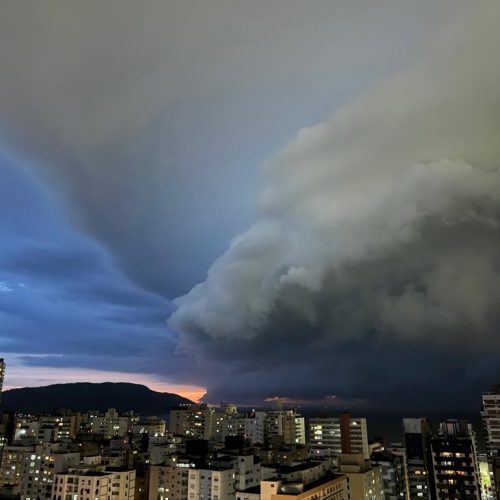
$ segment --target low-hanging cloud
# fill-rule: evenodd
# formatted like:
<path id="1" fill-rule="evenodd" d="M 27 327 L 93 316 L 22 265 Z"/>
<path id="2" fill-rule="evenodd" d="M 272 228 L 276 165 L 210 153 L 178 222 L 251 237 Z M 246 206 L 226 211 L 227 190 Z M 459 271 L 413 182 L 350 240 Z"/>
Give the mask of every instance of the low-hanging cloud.
<path id="1" fill-rule="evenodd" d="M 488 0 L 422 0 L 418 2 L 299 0 L 194 0 L 139 3 L 127 0 L 72 2 L 49 0 L 41 2 L 6 2 L 0 17 L 0 139 L 43 181 L 58 213 L 68 211 L 64 223 L 96 240 L 111 262 L 88 261 L 72 245 L 64 267 L 61 228 L 51 230 L 37 211 L 26 217 L 29 193 L 10 188 L 2 223 L 21 238 L 34 232 L 50 245 L 21 247 L 12 234 L 1 242 L 13 274 L 3 278 L 4 298 L 24 322 L 34 301 L 15 301 L 13 284 L 17 275 L 49 283 L 40 297 L 60 313 L 51 299 L 52 288 L 85 306 L 56 329 L 48 319 L 39 319 L 73 366 L 131 368 L 165 373 L 179 381 L 208 385 L 211 400 L 256 401 L 278 394 L 297 400 L 337 397 L 331 401 L 377 401 L 401 403 L 409 390 L 418 395 L 411 402 L 432 401 L 425 390 L 442 387 L 435 380 L 453 381 L 442 404 L 467 394 L 469 399 L 500 377 L 497 356 L 498 306 L 498 137 L 499 127 L 498 6 Z M 190 289 L 228 242 L 254 216 L 252 201 L 260 181 L 256 166 L 302 125 L 313 123 L 363 91 L 364 95 L 338 111 L 330 121 L 306 129 L 266 164 L 257 220 L 210 269 L 208 279 L 182 298 L 170 323 L 180 332 L 179 355 L 171 356 L 178 336 L 165 332 L 161 317 L 171 314 L 167 300 Z M 79 328 L 90 315 L 96 338 L 107 340 L 110 329 L 129 339 L 123 350 L 145 347 L 139 365 L 115 358 L 109 349 L 97 364 L 93 340 L 88 336 L 89 357 L 81 356 Z M 35 338 L 51 353 L 54 340 L 46 334 L 32 336 L 17 319 L 1 325 L 30 351 Z M 373 88 L 385 76 L 422 60 L 420 64 Z M 117 273 L 104 273 L 112 263 L 131 280 L 125 287 Z M 61 365 L 59 356 L 44 362 Z"/>
<path id="2" fill-rule="evenodd" d="M 452 373 L 463 387 L 486 382 L 476 366 L 481 352 L 498 350 L 500 337 L 500 68 L 495 55 L 500 39 L 497 27 L 500 19 L 499 6 L 479 2 L 474 14 L 439 37 L 428 60 L 411 70 L 401 73 L 335 114 L 330 121 L 300 131 L 295 139 L 264 166 L 266 185 L 259 199 L 259 220 L 234 241 L 210 269 L 206 280 L 177 301 L 178 308 L 170 320 L 170 326 L 183 333 L 183 347 L 197 352 L 202 358 L 225 359 L 232 369 L 233 384 L 253 394 L 272 389 L 302 397 L 334 393 L 355 397 L 383 396 L 376 384 L 383 385 L 386 399 L 402 388 L 406 372 L 429 387 L 430 378 Z M 308 369 L 298 369 L 305 379 L 296 384 L 280 374 L 283 361 L 292 370 L 305 360 Z M 223 394 L 223 378 L 213 386 L 213 395 Z M 432 345 L 436 352 L 425 357 L 426 345 Z M 254 351 L 257 343 L 272 356 Z M 500 374 L 484 367 L 489 377 Z"/>
<path id="3" fill-rule="evenodd" d="M 397 6 L 385 0 L 374 6 L 352 1 L 314 1 L 314 8 L 300 0 L 220 0 L 146 1 L 120 0 L 76 2 L 49 0 L 45 2 L 4 2 L 0 19 L 0 140 L 31 161 L 31 165 L 65 203 L 78 226 L 104 244 L 127 275 L 140 286 L 169 298 L 184 293 L 205 275 L 207 267 L 253 216 L 253 200 L 259 183 L 255 166 L 297 127 L 323 111 L 325 99 L 333 103 L 414 55 L 421 43 L 413 43 L 435 18 L 427 8 Z M 390 40 L 402 31 L 409 40 L 393 49 Z M 332 93 L 328 82 L 335 78 L 337 91 Z"/>

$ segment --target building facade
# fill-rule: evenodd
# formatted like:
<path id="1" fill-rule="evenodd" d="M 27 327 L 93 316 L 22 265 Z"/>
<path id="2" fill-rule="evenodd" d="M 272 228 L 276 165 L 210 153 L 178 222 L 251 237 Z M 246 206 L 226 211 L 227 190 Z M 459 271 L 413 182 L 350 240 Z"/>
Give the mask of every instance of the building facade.
<path id="1" fill-rule="evenodd" d="M 186 500 L 188 496 L 189 463 L 187 467 L 182 466 L 160 465 L 150 467 L 149 488 L 149 500 Z"/>
<path id="2" fill-rule="evenodd" d="M 493 494 L 497 496 L 500 489 L 500 386 L 496 386 L 494 391 L 482 394 L 482 407 L 481 414 L 484 434 L 486 442 L 487 459 L 489 466 L 489 471 L 492 479 L 491 488 Z"/>
<path id="3" fill-rule="evenodd" d="M 361 453 L 367 460 L 370 456 L 370 452 L 368 441 L 367 423 L 365 418 L 354 418 L 348 413 L 343 413 L 338 417 L 311 418 L 309 421 L 310 439 L 310 444 L 312 451 L 318 455 L 328 454 L 339 455 L 342 453 Z"/>
<path id="4" fill-rule="evenodd" d="M 219 500 L 229 500 L 234 499 L 236 494 L 235 471 L 233 468 L 228 468 L 213 466 L 208 466 L 205 468 L 190 469 L 188 477 L 188 499 Z"/>
<path id="5" fill-rule="evenodd" d="M 21 485 L 23 480 L 25 464 L 26 464 L 26 458 L 30 456 L 34 453 L 34 447 L 20 446 L 6 446 L 2 449 L 0 465 L 0 487 L 7 485 Z"/>
<path id="6" fill-rule="evenodd" d="M 99 470 L 90 468 L 85 470 L 71 470 L 67 473 L 63 474 L 55 474 L 54 478 L 52 494 L 52 500 L 135 500 L 135 470 Z"/>
<path id="7" fill-rule="evenodd" d="M 309 500 L 313 499 L 336 500 L 347 500 L 351 498 L 354 500 L 353 496 L 349 497 L 349 491 L 348 480 L 345 475 L 329 473 L 314 482 L 307 483 L 301 482 L 288 482 L 281 480 L 269 480 L 261 482 L 259 496 L 260 500 Z M 243 492 L 238 492 L 238 500 L 254 500 L 251 495 L 251 491 L 247 493 Z"/>
<path id="8" fill-rule="evenodd" d="M 407 479 L 406 475 L 405 462 L 402 456 L 395 454 L 388 450 L 385 450 L 371 454 L 371 464 L 375 466 L 380 466 L 382 469 L 384 488 L 385 500 L 400 500 L 407 499 Z"/>
<path id="9" fill-rule="evenodd" d="M 21 488 L 21 500 L 50 500 L 52 497 L 52 491 L 54 474 L 65 472 L 71 467 L 78 466 L 80 459 L 80 454 L 77 452 L 69 452 L 62 443 L 46 443 L 41 445 L 36 446 L 34 452 L 25 457 L 25 464 L 23 470 L 23 478 Z"/>
<path id="10" fill-rule="evenodd" d="M 187 404 L 170 410 L 169 431 L 175 435 L 182 435 L 197 439 L 204 439 L 208 440 L 212 438 L 215 425 L 214 421 L 216 412 L 205 404 Z"/>
<path id="11" fill-rule="evenodd" d="M 405 437 L 405 442 L 407 462 L 409 494 L 411 500 L 426 500 L 430 499 L 435 500 L 435 491 L 432 464 L 431 443 L 432 438 L 430 421 L 426 418 L 405 418 L 403 421 Z"/>
<path id="12" fill-rule="evenodd" d="M 438 436 L 433 438 L 431 444 L 436 498 L 459 498 L 465 500 L 479 500 L 481 496 L 475 436 L 471 425 L 464 420 L 448 420 L 441 423 Z"/>
<path id="13" fill-rule="evenodd" d="M 347 477 L 349 486 L 349 494 L 351 499 L 362 500 L 385 500 L 383 474 L 382 467 L 378 466 L 372 466 L 369 460 L 365 459 L 363 454 L 358 454 L 341 454 L 338 458 L 338 468 L 339 472 Z"/>

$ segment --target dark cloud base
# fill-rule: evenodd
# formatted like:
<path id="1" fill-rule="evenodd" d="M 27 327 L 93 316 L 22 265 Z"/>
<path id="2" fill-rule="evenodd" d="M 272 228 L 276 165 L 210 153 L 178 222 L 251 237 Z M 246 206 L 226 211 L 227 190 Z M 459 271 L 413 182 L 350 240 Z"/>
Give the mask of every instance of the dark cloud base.
<path id="1" fill-rule="evenodd" d="M 444 2 L 438 13 L 432 0 L 404 7 L 391 3 L 368 6 L 359 2 L 317 2 L 314 9 L 300 0 L 280 0 L 253 2 L 224 1 L 220 11 L 205 1 L 193 0 L 138 7 L 127 1 L 103 4 L 35 6 L 13 1 L 0 17 L 0 45 L 17 49 L 2 51 L 0 91 L 1 139 L 23 159 L 0 158 L 0 321 L 3 352 L 20 354 L 27 367 L 74 367 L 162 374 L 168 380 L 209 386 L 208 399 L 256 403 L 278 395 L 294 400 L 363 408 L 412 411 L 476 409 L 478 394 L 500 379 L 498 356 L 500 276 L 499 75 L 496 55 L 498 44 L 498 8 L 464 1 Z M 305 124 L 325 119 L 325 109 L 338 111 L 331 119 L 300 131 L 295 139 L 266 163 L 262 179 L 256 166 Z M 169 301 L 205 277 L 207 266 L 252 219 L 256 220 L 209 269 L 207 279 L 173 304 Z M 261 184 L 263 188 L 255 211 L 254 199 Z"/>

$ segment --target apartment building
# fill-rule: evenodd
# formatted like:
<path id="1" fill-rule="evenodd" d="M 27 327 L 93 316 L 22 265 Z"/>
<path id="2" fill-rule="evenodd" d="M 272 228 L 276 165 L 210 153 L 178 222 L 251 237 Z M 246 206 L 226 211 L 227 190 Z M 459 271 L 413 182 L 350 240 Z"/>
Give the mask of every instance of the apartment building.
<path id="1" fill-rule="evenodd" d="M 431 443 L 432 435 L 430 421 L 424 417 L 418 418 L 407 418 L 403 419 L 408 473 L 408 482 L 410 499 L 427 500 L 435 500 L 435 495 L 434 479 L 432 466 Z"/>
<path id="2" fill-rule="evenodd" d="M 338 455 L 342 453 L 362 453 L 365 459 L 370 458 L 370 450 L 368 442 L 368 438 L 367 423 L 365 418 L 357 418 L 353 417 L 348 413 L 342 413 L 337 417 L 329 417 L 311 418 L 309 421 L 310 443 L 312 454 L 317 456 L 330 455 Z"/>
<path id="3" fill-rule="evenodd" d="M 55 474 L 54 478 L 52 494 L 52 500 L 123 500 L 135 500 L 135 470 L 104 470 L 89 468 L 87 469 L 75 469 L 63 474 Z"/>
<path id="4" fill-rule="evenodd" d="M 62 443 L 46 443 L 36 446 L 33 453 L 25 456 L 25 464 L 23 470 L 23 477 L 21 485 L 21 500 L 50 500 L 52 497 L 52 490 L 54 474 L 65 472 L 71 467 L 78 466 L 80 459 L 80 453 L 69 451 L 68 446 Z"/>
<path id="5" fill-rule="evenodd" d="M 369 460 L 365 459 L 363 453 L 358 454 L 341 454 L 338 458 L 338 471 L 346 476 L 348 480 L 350 498 L 358 500 L 385 500 L 382 466 L 372 466 Z"/>
<path id="6" fill-rule="evenodd" d="M 482 497 L 479 478 L 478 461 L 475 436 L 471 425 L 466 420 L 446 420 L 440 424 L 438 436 L 432 438 L 431 444 L 434 480 L 436 491 L 436 498 L 459 498 L 465 500 L 478 500 Z"/>

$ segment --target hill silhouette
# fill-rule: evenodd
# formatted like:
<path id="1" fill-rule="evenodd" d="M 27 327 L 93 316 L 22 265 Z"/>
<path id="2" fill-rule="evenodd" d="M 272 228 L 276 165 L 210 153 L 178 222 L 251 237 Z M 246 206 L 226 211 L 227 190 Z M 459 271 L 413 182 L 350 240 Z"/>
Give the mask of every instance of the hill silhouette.
<path id="1" fill-rule="evenodd" d="M 168 413 L 172 407 L 192 401 L 173 393 L 163 393 L 154 391 L 143 385 L 128 383 L 106 383 L 78 383 L 56 384 L 47 386 L 13 389 L 3 392 L 0 407 L 0 411 L 13 411 L 25 413 L 48 413 L 60 408 L 70 408 L 76 411 L 97 410 L 102 411 L 112 407 L 124 411 L 132 410 L 143 415 L 159 415 Z"/>

